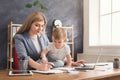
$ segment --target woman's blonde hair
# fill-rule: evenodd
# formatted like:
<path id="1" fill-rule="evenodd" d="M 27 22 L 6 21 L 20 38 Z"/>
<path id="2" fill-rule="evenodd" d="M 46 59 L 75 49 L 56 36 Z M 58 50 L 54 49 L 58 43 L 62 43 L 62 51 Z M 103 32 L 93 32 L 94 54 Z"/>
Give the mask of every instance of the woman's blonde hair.
<path id="1" fill-rule="evenodd" d="M 46 17 L 40 12 L 36 11 L 34 12 L 33 12 L 29 15 L 27 17 L 25 21 L 18 31 L 17 33 L 21 33 L 28 32 L 30 29 L 33 22 L 38 21 L 44 21 L 44 24 L 45 28 L 43 29 L 46 29 L 46 26 L 47 22 Z"/>
<path id="2" fill-rule="evenodd" d="M 65 43 L 67 40 L 67 33 L 66 29 L 62 28 L 56 28 L 53 30 L 52 37 L 52 38 L 60 40 L 58 39 L 64 39 Z"/>

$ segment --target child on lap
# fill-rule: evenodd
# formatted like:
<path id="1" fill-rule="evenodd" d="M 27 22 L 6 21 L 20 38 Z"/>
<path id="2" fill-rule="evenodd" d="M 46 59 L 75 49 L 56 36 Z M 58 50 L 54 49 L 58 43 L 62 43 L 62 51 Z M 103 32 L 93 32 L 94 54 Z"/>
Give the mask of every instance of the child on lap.
<path id="1" fill-rule="evenodd" d="M 46 49 L 42 52 L 41 56 L 42 58 L 42 62 L 46 62 L 48 59 L 48 62 L 52 62 L 54 65 L 54 67 L 63 67 L 63 66 L 67 67 L 71 67 L 71 60 L 70 49 L 69 45 L 66 44 L 67 38 L 67 33 L 65 29 L 61 28 L 55 28 L 52 34 L 52 40 L 53 42 L 48 45 Z M 48 55 L 47 57 L 46 59 L 46 55 Z"/>

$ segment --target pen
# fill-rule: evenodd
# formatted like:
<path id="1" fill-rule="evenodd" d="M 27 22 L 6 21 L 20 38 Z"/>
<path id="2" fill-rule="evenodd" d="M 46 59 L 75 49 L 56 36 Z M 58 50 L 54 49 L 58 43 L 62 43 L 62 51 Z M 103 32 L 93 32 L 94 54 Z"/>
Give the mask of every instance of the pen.
<path id="1" fill-rule="evenodd" d="M 83 66 L 85 67 L 86 66 L 83 62 Z"/>

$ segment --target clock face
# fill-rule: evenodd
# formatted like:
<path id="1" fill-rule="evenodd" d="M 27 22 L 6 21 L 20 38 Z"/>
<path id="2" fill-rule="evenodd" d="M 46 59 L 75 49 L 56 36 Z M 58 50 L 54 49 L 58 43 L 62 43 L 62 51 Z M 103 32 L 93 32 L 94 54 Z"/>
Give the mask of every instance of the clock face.
<path id="1" fill-rule="evenodd" d="M 59 20 L 55 20 L 54 23 L 55 26 L 58 27 L 62 27 L 62 22 Z"/>

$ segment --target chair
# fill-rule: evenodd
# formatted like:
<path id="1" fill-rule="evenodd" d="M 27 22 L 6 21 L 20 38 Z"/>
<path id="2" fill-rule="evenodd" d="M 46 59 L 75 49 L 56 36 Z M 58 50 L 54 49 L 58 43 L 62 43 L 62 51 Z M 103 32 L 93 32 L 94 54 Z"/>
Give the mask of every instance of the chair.
<path id="1" fill-rule="evenodd" d="M 11 69 L 14 67 L 14 69 L 18 69 L 18 65 L 19 67 L 18 62 L 18 58 L 15 47 L 14 48 L 13 38 L 16 33 L 20 27 L 21 26 L 23 25 L 19 24 L 13 24 L 13 23 L 11 20 L 9 24 L 8 22 L 8 38 L 7 51 L 7 69 Z M 13 65 L 13 66 L 12 68 L 12 63 Z M 14 62 L 14 65 L 13 63 Z"/>

